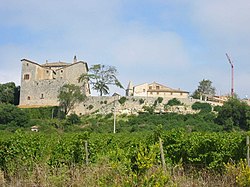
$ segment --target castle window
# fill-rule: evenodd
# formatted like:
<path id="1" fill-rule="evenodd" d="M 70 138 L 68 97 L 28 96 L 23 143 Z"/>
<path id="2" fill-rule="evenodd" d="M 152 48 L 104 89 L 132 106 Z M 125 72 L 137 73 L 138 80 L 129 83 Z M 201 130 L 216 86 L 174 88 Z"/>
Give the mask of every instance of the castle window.
<path id="1" fill-rule="evenodd" d="M 46 72 L 49 73 L 48 69 Z"/>
<path id="2" fill-rule="evenodd" d="M 143 93 L 144 92 L 147 90 L 143 89 Z"/>
<path id="3" fill-rule="evenodd" d="M 27 98 L 27 100 L 30 100 L 31 99 L 29 95 Z"/>
<path id="4" fill-rule="evenodd" d="M 152 89 L 152 86 L 149 86 L 149 89 Z"/>
<path id="5" fill-rule="evenodd" d="M 61 73 L 63 73 L 63 70 L 61 70 Z"/>
<path id="6" fill-rule="evenodd" d="M 159 92 L 157 92 L 157 95 L 159 95 Z"/>
<path id="7" fill-rule="evenodd" d="M 29 80 L 29 74 L 24 74 L 24 80 Z"/>
<path id="8" fill-rule="evenodd" d="M 26 65 L 29 66 L 28 62 Z"/>
<path id="9" fill-rule="evenodd" d="M 173 95 L 173 92 L 169 93 L 172 95 Z"/>
<path id="10" fill-rule="evenodd" d="M 183 94 L 184 93 L 180 93 L 181 97 Z"/>
<path id="11" fill-rule="evenodd" d="M 160 86 L 156 86 L 156 89 L 159 90 L 160 88 Z"/>
<path id="12" fill-rule="evenodd" d="M 150 95 L 153 95 L 153 92 L 150 92 Z"/>
<path id="13" fill-rule="evenodd" d="M 39 99 L 44 99 L 44 95 L 42 94 L 41 93 L 41 98 Z"/>

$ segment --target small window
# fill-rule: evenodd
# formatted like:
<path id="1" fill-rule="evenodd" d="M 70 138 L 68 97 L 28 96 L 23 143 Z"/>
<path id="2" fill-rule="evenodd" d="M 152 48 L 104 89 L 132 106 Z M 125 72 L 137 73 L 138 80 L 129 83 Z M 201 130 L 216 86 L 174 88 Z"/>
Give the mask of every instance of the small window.
<path id="1" fill-rule="evenodd" d="M 173 92 L 169 93 L 172 95 L 173 95 Z"/>
<path id="2" fill-rule="evenodd" d="M 156 89 L 159 90 L 160 88 L 160 86 L 156 86 Z"/>
<path id="3" fill-rule="evenodd" d="M 29 78 L 29 74 L 24 74 L 24 80 L 29 80 L 30 76 Z"/>
<path id="4" fill-rule="evenodd" d="M 159 95 L 159 92 L 157 92 L 157 95 Z"/>
<path id="5" fill-rule="evenodd" d="M 41 94 L 41 98 L 39 99 L 44 99 L 44 94 Z"/>
<path id="6" fill-rule="evenodd" d="M 184 93 L 180 93 L 181 97 L 183 94 Z"/>
<path id="7" fill-rule="evenodd" d="M 27 98 L 27 100 L 30 100 L 31 99 L 29 95 Z"/>
<path id="8" fill-rule="evenodd" d="M 29 66 L 28 62 L 26 65 Z"/>
<path id="9" fill-rule="evenodd" d="M 49 70 L 45 71 L 48 73 L 49 73 Z"/>
<path id="10" fill-rule="evenodd" d="M 143 89 L 143 93 L 144 92 L 147 90 Z"/>
<path id="11" fill-rule="evenodd" d="M 149 89 L 152 89 L 152 86 L 149 86 Z"/>
<path id="12" fill-rule="evenodd" d="M 153 92 L 150 92 L 150 95 L 153 95 Z"/>
<path id="13" fill-rule="evenodd" d="M 63 73 L 63 70 L 61 70 L 61 73 Z"/>

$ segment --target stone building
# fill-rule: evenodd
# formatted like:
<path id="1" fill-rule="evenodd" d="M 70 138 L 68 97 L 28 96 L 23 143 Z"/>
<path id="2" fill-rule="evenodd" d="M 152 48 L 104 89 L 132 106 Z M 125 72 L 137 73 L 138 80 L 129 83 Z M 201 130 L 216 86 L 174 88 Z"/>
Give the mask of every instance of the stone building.
<path id="1" fill-rule="evenodd" d="M 178 89 L 173 89 L 158 83 L 154 82 L 150 84 L 146 83 L 142 84 L 132 87 L 132 83 L 130 81 L 128 87 L 126 91 L 126 96 L 133 96 L 152 97 L 156 97 L 179 98 L 188 98 L 189 94 L 189 92 Z"/>
<path id="2" fill-rule="evenodd" d="M 28 107 L 51 106 L 56 106 L 59 104 L 57 96 L 58 96 L 59 90 L 64 84 L 74 84 L 80 86 L 84 85 L 82 88 L 83 93 L 87 96 L 91 95 L 88 82 L 83 83 L 78 81 L 79 76 L 84 73 L 88 73 L 88 66 L 86 62 L 81 61 L 77 61 L 76 57 L 74 57 L 73 63 L 57 62 L 48 63 L 47 60 L 45 64 L 39 64 L 30 60 L 24 59 L 21 60 L 22 64 L 21 82 L 20 99 L 20 107 Z"/>

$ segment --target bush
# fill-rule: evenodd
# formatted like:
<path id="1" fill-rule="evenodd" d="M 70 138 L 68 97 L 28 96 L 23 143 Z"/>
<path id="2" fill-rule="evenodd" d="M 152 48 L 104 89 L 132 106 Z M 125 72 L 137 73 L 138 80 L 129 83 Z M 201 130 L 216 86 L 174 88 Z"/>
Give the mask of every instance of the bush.
<path id="1" fill-rule="evenodd" d="M 95 107 L 93 105 L 89 105 L 87 108 L 87 109 L 91 110 Z"/>
<path id="2" fill-rule="evenodd" d="M 78 115 L 74 113 L 70 114 L 67 118 L 67 124 L 72 124 L 70 125 L 74 124 L 78 124 L 82 122 L 81 121 Z"/>
<path id="3" fill-rule="evenodd" d="M 195 110 L 200 110 L 200 112 L 211 112 L 212 110 L 212 108 L 210 104 L 208 103 L 195 102 L 192 106 L 192 109 Z"/>
<path id="4" fill-rule="evenodd" d="M 139 103 L 140 105 L 144 103 L 144 99 L 140 98 L 142 99 L 139 99 Z"/>
<path id="5" fill-rule="evenodd" d="M 121 105 L 122 105 L 126 102 L 127 98 L 126 97 L 122 97 L 118 100 Z"/>
<path id="6" fill-rule="evenodd" d="M 167 104 L 165 104 L 169 106 L 182 105 L 181 101 L 180 101 L 176 98 L 172 98 L 174 99 L 169 100 Z"/>
<path id="7" fill-rule="evenodd" d="M 1 104 L 0 107 L 0 124 L 8 124 L 15 125 L 20 127 L 24 127 L 29 122 L 29 118 L 27 114 L 21 109 L 16 107 L 16 106 L 9 104 Z"/>
<path id="8" fill-rule="evenodd" d="M 53 106 L 55 107 L 47 107 L 31 108 L 26 108 L 22 110 L 26 113 L 27 113 L 28 116 L 32 119 L 43 119 L 60 118 L 62 116 L 58 106 Z"/>

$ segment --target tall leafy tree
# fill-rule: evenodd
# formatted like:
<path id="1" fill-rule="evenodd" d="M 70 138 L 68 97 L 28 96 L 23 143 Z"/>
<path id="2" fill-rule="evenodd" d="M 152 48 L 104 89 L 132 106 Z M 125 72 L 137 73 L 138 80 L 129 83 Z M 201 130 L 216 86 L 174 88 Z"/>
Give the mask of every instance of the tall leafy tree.
<path id="1" fill-rule="evenodd" d="M 28 124 L 29 120 L 29 117 L 27 113 L 21 109 L 11 104 L 0 104 L 0 124 L 5 124 L 3 125 L 10 124 L 8 125 L 23 127 Z"/>
<path id="2" fill-rule="evenodd" d="M 124 88 L 123 87 L 120 82 L 117 78 L 117 69 L 113 66 L 109 66 L 98 64 L 97 65 L 93 65 L 89 70 L 89 73 L 82 74 L 79 78 L 78 80 L 82 82 L 88 80 L 91 85 L 92 85 L 92 89 L 97 90 L 95 91 L 99 92 L 100 96 L 109 94 L 109 87 L 110 85 L 114 85 L 120 88 Z"/>
<path id="3" fill-rule="evenodd" d="M 8 82 L 10 83 L 0 84 L 0 103 L 7 103 L 14 104 L 18 104 L 19 91 L 18 87 L 16 87 L 14 82 Z"/>
<path id="4" fill-rule="evenodd" d="M 224 126 L 228 131 L 228 127 L 230 126 L 230 127 L 234 126 L 242 128 L 240 129 L 249 130 L 250 128 L 250 107 L 246 102 L 238 100 L 237 98 L 231 98 L 226 102 L 225 102 L 218 112 L 218 115 L 216 119 L 216 123 L 217 123 Z"/>
<path id="5" fill-rule="evenodd" d="M 202 79 L 204 80 L 200 81 L 198 87 L 194 92 L 192 96 L 194 98 L 198 99 L 203 96 L 210 96 L 215 95 L 215 89 L 216 91 L 215 87 L 212 86 L 212 81 L 211 81 L 207 79 Z"/>
<path id="6" fill-rule="evenodd" d="M 83 101 L 85 101 L 84 100 L 86 96 L 82 94 L 81 89 L 80 87 L 73 84 L 66 84 L 60 88 L 58 97 L 60 104 L 60 108 L 61 106 L 66 116 L 73 108 L 74 108 L 75 104 L 79 103 Z"/>

